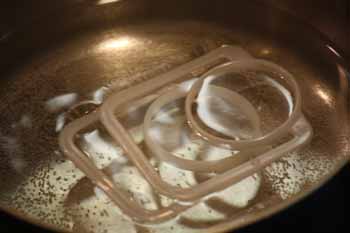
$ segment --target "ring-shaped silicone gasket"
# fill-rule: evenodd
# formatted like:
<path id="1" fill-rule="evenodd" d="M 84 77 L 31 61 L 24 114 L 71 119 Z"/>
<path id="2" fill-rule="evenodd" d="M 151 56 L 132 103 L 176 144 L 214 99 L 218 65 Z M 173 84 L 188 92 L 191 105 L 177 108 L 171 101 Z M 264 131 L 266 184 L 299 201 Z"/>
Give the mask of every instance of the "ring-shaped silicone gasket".
<path id="1" fill-rule="evenodd" d="M 188 205 L 182 205 L 175 203 L 161 209 L 155 210 L 148 210 L 142 207 L 134 201 L 130 200 L 129 195 L 116 187 L 111 178 L 98 169 L 96 165 L 88 158 L 86 154 L 77 147 L 75 143 L 75 136 L 82 130 L 100 121 L 99 113 L 100 109 L 97 109 L 96 111 L 89 114 L 70 123 L 64 127 L 59 136 L 59 144 L 62 151 L 84 174 L 108 195 L 114 203 L 116 203 L 123 212 L 137 222 L 146 223 L 152 223 L 163 222 L 173 218 L 186 209 L 192 206 L 195 203 L 188 203 Z M 242 49 L 238 47 L 227 46 L 223 46 L 211 51 L 207 54 L 177 68 L 158 77 L 147 82 L 157 82 L 157 84 L 152 87 L 159 88 L 168 82 L 175 81 L 183 75 L 200 69 L 204 66 L 221 59 L 235 60 L 236 59 L 249 59 L 250 55 Z M 140 105 L 146 104 L 155 99 L 158 95 L 152 95 L 141 100 Z M 122 113 L 123 111 L 119 106 L 119 112 Z M 151 164 L 149 168 L 153 170 Z M 143 85 L 140 83 L 139 88 Z M 141 94 L 139 91 L 137 94 Z"/>
<path id="2" fill-rule="evenodd" d="M 174 70 L 170 73 L 161 76 L 152 80 L 147 85 L 144 83 L 134 86 L 126 91 L 117 93 L 110 97 L 106 101 L 102 106 L 99 112 L 100 116 L 100 120 L 110 134 L 122 147 L 128 157 L 138 169 L 139 171 L 152 186 L 155 190 L 164 195 L 177 200 L 187 202 L 195 201 L 211 193 L 220 191 L 237 182 L 253 174 L 274 161 L 278 159 L 286 153 L 297 148 L 305 143 L 311 135 L 311 128 L 302 115 L 298 115 L 305 124 L 305 128 L 301 130 L 304 134 L 299 134 L 299 132 L 294 132 L 293 125 L 290 125 L 289 132 L 294 135 L 293 139 L 274 148 L 240 165 L 215 176 L 208 180 L 195 186 L 187 188 L 181 188 L 172 185 L 164 181 L 159 175 L 150 162 L 148 158 L 141 149 L 135 144 L 134 140 L 115 115 L 119 113 L 120 107 L 134 100 L 143 96 L 148 93 L 152 93 L 160 87 L 169 79 L 174 80 L 175 77 L 181 77 L 181 74 L 188 72 L 188 65 Z"/>
<path id="3" fill-rule="evenodd" d="M 218 146 L 235 149 L 236 150 L 242 150 L 249 149 L 253 147 L 262 147 L 270 144 L 288 134 L 290 129 L 301 116 L 301 95 L 299 87 L 292 74 L 291 74 L 283 68 L 274 63 L 263 60 L 253 59 L 248 59 L 250 60 L 237 61 L 224 64 L 213 69 L 206 73 L 192 85 L 185 102 L 185 109 L 186 117 L 189 122 L 190 127 L 204 139 Z M 288 119 L 284 123 L 268 133 L 258 138 L 237 140 L 220 137 L 209 132 L 202 128 L 196 121 L 193 114 L 192 106 L 196 102 L 196 98 L 204 83 L 208 77 L 218 77 L 223 74 L 232 73 L 240 73 L 248 71 L 255 71 L 273 73 L 280 78 L 282 82 L 286 83 L 291 91 L 294 99 L 293 109 Z"/>
<path id="4" fill-rule="evenodd" d="M 153 139 L 151 134 L 152 120 L 155 115 L 160 112 L 162 107 L 177 100 L 186 98 L 188 91 L 183 88 L 176 88 L 158 97 L 149 107 L 145 115 L 144 120 L 143 129 L 145 142 L 149 150 L 162 161 L 170 163 L 179 168 L 196 172 L 203 172 L 208 173 L 213 172 L 220 173 L 245 162 L 250 158 L 252 154 L 263 151 L 262 148 L 253 148 L 249 150 L 240 151 L 235 154 L 223 159 L 209 161 L 203 160 L 193 160 L 181 158 L 166 150 L 158 143 Z M 235 92 L 222 87 L 212 85 L 209 87 L 212 94 L 227 101 L 234 106 L 239 108 L 249 119 L 252 124 L 254 129 L 254 133 L 253 137 L 261 136 L 260 127 L 260 121 L 259 116 L 255 109 L 247 99 Z"/>

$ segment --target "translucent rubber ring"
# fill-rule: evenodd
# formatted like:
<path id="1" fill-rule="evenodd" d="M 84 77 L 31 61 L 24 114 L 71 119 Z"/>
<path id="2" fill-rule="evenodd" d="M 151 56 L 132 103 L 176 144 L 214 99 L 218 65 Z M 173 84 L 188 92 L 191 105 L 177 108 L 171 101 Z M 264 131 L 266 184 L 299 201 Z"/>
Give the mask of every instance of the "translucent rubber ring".
<path id="1" fill-rule="evenodd" d="M 193 84 L 186 98 L 185 105 L 185 113 L 190 126 L 198 135 L 209 142 L 221 147 L 230 148 L 237 150 L 246 150 L 255 147 L 261 147 L 269 145 L 289 133 L 291 128 L 301 116 L 301 94 L 297 83 L 292 74 L 291 74 L 283 68 L 271 62 L 257 59 L 248 59 L 240 61 L 230 62 L 214 68 L 206 73 Z M 276 128 L 271 132 L 260 137 L 251 139 L 234 140 L 221 137 L 214 135 L 201 127 L 194 118 L 192 107 L 195 102 L 199 92 L 201 89 L 206 78 L 220 75 L 231 72 L 240 73 L 247 70 L 272 72 L 278 75 L 282 82 L 286 83 L 291 91 L 294 99 L 293 109 L 288 119 L 283 124 Z"/>
<path id="2" fill-rule="evenodd" d="M 183 88 L 175 88 L 160 96 L 154 101 L 148 109 L 145 115 L 143 127 L 144 127 L 144 136 L 145 142 L 148 148 L 156 157 L 162 161 L 167 162 L 179 168 L 196 172 L 203 172 L 207 173 L 214 172 L 222 172 L 246 162 L 254 154 L 264 151 L 260 148 L 252 148 L 243 152 L 238 152 L 234 155 L 223 159 L 209 161 L 184 159 L 177 156 L 161 147 L 159 143 L 155 142 L 150 134 L 152 119 L 161 109 L 161 108 L 167 104 L 182 98 L 186 98 L 188 91 Z M 210 88 L 212 92 L 217 96 L 225 99 L 242 109 L 249 118 L 253 125 L 255 133 L 253 136 L 261 136 L 260 125 L 260 120 L 258 114 L 255 109 L 247 99 L 235 92 L 222 87 L 215 86 L 211 85 Z"/>

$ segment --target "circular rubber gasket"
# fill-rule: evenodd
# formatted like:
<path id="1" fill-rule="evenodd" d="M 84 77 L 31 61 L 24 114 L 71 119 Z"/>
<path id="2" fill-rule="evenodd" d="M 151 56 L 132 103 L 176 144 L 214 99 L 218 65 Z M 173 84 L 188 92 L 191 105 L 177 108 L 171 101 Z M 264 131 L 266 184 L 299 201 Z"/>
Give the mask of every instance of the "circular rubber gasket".
<path id="1" fill-rule="evenodd" d="M 153 117 L 159 113 L 162 107 L 166 105 L 182 98 L 186 98 L 189 90 L 179 87 L 168 91 L 168 92 L 158 97 L 151 105 L 146 112 L 143 126 L 145 142 L 149 150 L 160 160 L 171 164 L 179 168 L 195 172 L 212 173 L 220 173 L 245 162 L 258 152 L 260 153 L 263 149 L 259 148 L 251 148 L 243 152 L 239 151 L 234 155 L 222 159 L 214 160 L 193 160 L 181 158 L 166 150 L 158 143 L 153 140 L 152 135 L 150 135 L 150 130 Z M 222 87 L 212 86 L 210 88 L 212 92 L 219 97 L 223 98 L 242 110 L 249 117 L 249 121 L 252 123 L 254 130 L 254 136 L 261 136 L 260 125 L 260 120 L 258 114 L 255 109 L 247 99 L 235 92 Z"/>
<path id="2" fill-rule="evenodd" d="M 225 148 L 229 148 L 240 151 L 249 150 L 254 147 L 259 148 L 267 146 L 289 133 L 291 128 L 301 116 L 301 94 L 297 83 L 292 74 L 291 74 L 283 68 L 271 62 L 257 59 L 246 59 L 248 60 L 237 61 L 224 64 L 214 68 L 206 73 L 193 84 L 186 98 L 185 105 L 185 109 L 186 117 L 189 123 L 189 125 L 200 137 L 217 146 Z M 234 140 L 217 136 L 203 129 L 196 121 L 194 117 L 192 107 L 206 79 L 209 77 L 215 78 L 223 74 L 232 73 L 241 73 L 245 71 L 259 71 L 276 74 L 282 82 L 287 84 L 294 99 L 293 108 L 289 115 L 289 118 L 281 125 L 265 135 L 251 139 Z"/>

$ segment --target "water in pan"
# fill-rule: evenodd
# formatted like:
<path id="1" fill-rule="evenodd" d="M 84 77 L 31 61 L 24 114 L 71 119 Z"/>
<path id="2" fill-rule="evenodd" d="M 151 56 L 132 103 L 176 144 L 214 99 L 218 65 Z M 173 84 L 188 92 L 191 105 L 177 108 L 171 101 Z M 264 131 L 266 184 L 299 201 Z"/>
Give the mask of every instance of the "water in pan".
<path id="1" fill-rule="evenodd" d="M 336 168 L 343 160 L 337 142 L 329 139 L 337 135 L 336 126 L 339 83 L 334 84 L 329 81 L 330 72 L 324 72 L 313 62 L 304 57 L 303 52 L 250 32 L 239 30 L 233 30 L 207 23 L 184 20 L 158 23 L 145 23 L 126 27 L 102 30 L 73 39 L 38 57 L 13 75 L 13 80 L 1 94 L 0 165 L 0 173 L 3 179 L 0 180 L 0 201 L 3 206 L 16 209 L 30 217 L 65 229 L 81 232 L 192 232 L 205 229 L 209 231 L 222 223 L 248 220 L 250 216 L 258 213 L 290 200 L 309 188 L 313 187 Z M 285 67 L 294 74 L 302 89 L 304 101 L 304 112 L 314 128 L 315 135 L 310 145 L 302 150 L 288 155 L 256 175 L 246 179 L 185 212 L 181 217 L 167 223 L 155 226 L 140 226 L 133 223 L 120 213 L 117 207 L 59 152 L 57 140 L 58 133 L 67 122 L 67 109 L 83 100 L 93 100 L 98 103 L 107 94 L 111 83 L 121 90 L 182 64 L 223 44 L 241 45 L 256 57 L 271 60 Z M 94 147 L 90 151 L 98 160 L 101 167 L 111 167 L 113 172 L 113 162 L 118 159 L 123 163 L 128 164 L 113 144 L 104 141 L 93 131 L 85 135 L 87 148 L 93 142 Z M 115 178 L 121 183 L 128 184 L 127 180 L 134 180 L 128 188 L 142 193 L 148 201 L 144 203 L 147 208 L 154 208 L 158 201 L 151 195 L 150 187 L 138 174 L 133 166 L 126 166 Z M 159 171 L 174 175 L 169 178 L 169 182 L 180 180 L 184 186 L 190 181 L 195 182 L 192 177 L 171 167 L 164 166 Z M 142 142 L 142 137 L 136 130 L 135 137 Z M 195 150 L 184 148 L 185 153 L 195 153 Z"/>

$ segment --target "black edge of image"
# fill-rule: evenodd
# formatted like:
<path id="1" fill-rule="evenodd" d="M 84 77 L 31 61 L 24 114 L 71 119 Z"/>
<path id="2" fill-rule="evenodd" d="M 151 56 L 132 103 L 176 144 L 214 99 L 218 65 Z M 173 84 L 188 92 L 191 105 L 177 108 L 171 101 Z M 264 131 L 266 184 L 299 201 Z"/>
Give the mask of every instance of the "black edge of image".
<path id="1" fill-rule="evenodd" d="M 299 231 L 317 233 L 346 232 L 348 227 L 347 216 L 347 212 L 350 208 L 350 203 L 347 199 L 350 195 L 349 183 L 350 177 L 350 166 L 346 165 L 341 171 L 321 188 L 303 200 L 283 211 L 273 216 L 259 222 L 234 231 L 238 233 L 250 233 L 295 232 Z M 283 10 L 289 11 L 289 13 L 307 21 L 327 35 L 349 56 L 350 52 L 350 0 L 310 0 L 306 1 L 270 0 L 261 0 L 275 5 Z M 20 232 L 31 233 L 50 233 L 51 231 L 32 225 L 0 211 L 0 233 Z M 15 0 L 3 2 L 0 11 L 0 26 L 3 19 L 1 16 L 5 17 L 9 15 L 9 8 L 19 5 L 22 7 L 29 7 L 29 1 L 26 2 Z M 327 11 L 328 17 L 323 17 L 322 11 Z M 350 65 L 349 59 L 348 64 Z"/>

